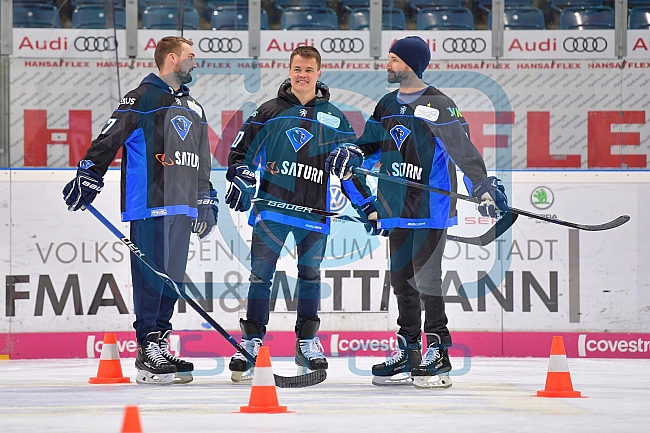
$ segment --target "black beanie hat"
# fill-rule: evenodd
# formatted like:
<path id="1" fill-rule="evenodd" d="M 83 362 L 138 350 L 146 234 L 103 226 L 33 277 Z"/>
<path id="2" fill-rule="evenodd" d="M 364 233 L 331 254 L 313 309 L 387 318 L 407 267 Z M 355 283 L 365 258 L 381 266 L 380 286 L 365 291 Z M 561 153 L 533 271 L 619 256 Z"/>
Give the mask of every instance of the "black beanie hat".
<path id="1" fill-rule="evenodd" d="M 418 36 L 408 36 L 404 38 L 397 40 L 391 47 L 389 51 L 395 54 L 409 66 L 416 74 L 420 78 L 422 78 L 422 74 L 428 67 L 431 57 L 430 51 L 428 46 L 424 40 Z"/>

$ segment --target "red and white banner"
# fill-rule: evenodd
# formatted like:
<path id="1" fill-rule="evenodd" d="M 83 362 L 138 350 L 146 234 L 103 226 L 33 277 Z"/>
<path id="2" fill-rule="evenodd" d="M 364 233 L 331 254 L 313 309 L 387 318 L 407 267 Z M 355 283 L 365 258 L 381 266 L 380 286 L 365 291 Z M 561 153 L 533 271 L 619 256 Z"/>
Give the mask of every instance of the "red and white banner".
<path id="1" fill-rule="evenodd" d="M 650 359 L 650 334 L 624 333 L 529 332 L 453 332 L 453 345 L 449 351 L 451 357 L 464 359 L 461 365 L 454 365 L 455 375 L 470 367 L 472 357 L 548 357 L 553 336 L 562 335 L 568 358 L 617 358 Z M 10 354 L 10 359 L 73 358 L 99 358 L 103 343 L 103 332 L 52 332 L 46 334 L 36 333 L 0 334 L 0 354 Z M 388 356 L 396 347 L 396 335 L 390 332 L 340 331 L 321 331 L 319 335 L 326 357 Z M 219 333 L 208 331 L 180 331 L 172 334 L 171 349 L 177 356 L 212 358 L 222 367 L 236 351 Z M 270 332 L 265 336 L 265 345 L 269 346 L 274 357 L 292 357 L 295 353 L 295 334 L 291 332 Z M 117 347 L 121 358 L 131 358 L 137 355 L 137 344 L 134 332 L 117 332 Z M 239 339 L 241 333 L 233 331 L 233 336 Z M 361 372 L 352 361 L 350 366 Z"/>
<path id="2" fill-rule="evenodd" d="M 125 30 L 114 31 L 102 29 L 31 29 L 15 28 L 13 32 L 13 57 L 30 58 L 100 59 L 115 60 L 115 49 L 119 60 L 126 62 Z M 522 31 L 510 30 L 504 33 L 504 60 L 568 60 L 605 59 L 616 60 L 614 30 L 526 30 Z M 291 52 L 298 46 L 315 46 L 321 53 L 323 59 L 340 60 L 372 59 L 368 31 L 285 31 L 270 30 L 261 32 L 259 60 L 287 60 Z M 420 35 L 430 47 L 433 60 L 477 60 L 494 61 L 492 54 L 492 32 L 485 30 L 463 31 L 415 31 L 382 31 L 380 59 L 387 59 L 389 48 L 395 40 L 410 35 Z M 249 58 L 248 31 L 202 31 L 188 30 L 183 33 L 184 37 L 193 41 L 196 54 L 200 58 Z M 650 38 L 645 30 L 627 30 L 627 53 L 625 60 L 650 60 Z M 138 30 L 138 60 L 152 59 L 157 41 L 171 32 L 163 30 Z"/>

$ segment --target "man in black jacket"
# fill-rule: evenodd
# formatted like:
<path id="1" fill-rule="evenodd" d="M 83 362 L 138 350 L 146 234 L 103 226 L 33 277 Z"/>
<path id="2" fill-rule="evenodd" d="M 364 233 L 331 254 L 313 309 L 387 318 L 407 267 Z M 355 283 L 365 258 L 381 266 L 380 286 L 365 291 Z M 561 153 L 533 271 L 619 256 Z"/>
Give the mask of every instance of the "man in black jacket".
<path id="1" fill-rule="evenodd" d="M 225 202 L 236 211 L 250 210 L 257 183 L 254 172 L 258 166 L 261 170 L 258 198 L 294 205 L 324 210 L 329 210 L 329 174 L 323 170 L 326 157 L 338 144 L 355 138 L 354 131 L 344 114 L 330 103 L 328 88 L 319 81 L 321 60 L 319 51 L 312 47 L 299 47 L 291 53 L 289 76 L 279 88 L 278 97 L 264 103 L 247 120 L 232 145 L 228 163 L 227 179 L 230 183 Z M 263 341 L 269 319 L 271 282 L 279 256 L 289 233 L 293 233 L 298 253 L 298 272 L 296 336 L 296 364 L 312 370 L 324 369 L 328 367 L 317 333 L 319 329 L 318 307 L 320 299 L 320 266 L 323 259 L 330 222 L 314 214 L 291 212 L 256 202 L 248 223 L 254 227 L 251 249 L 251 271 L 246 320 L 241 319 L 242 345 L 254 356 Z M 343 190 L 354 206 L 364 211 L 364 218 L 374 211 L 372 198 L 364 192 L 358 179 L 342 182 Z M 243 375 L 253 367 L 240 353 L 236 353 L 230 363 L 233 382 L 249 378 L 251 374 Z"/>
<path id="2" fill-rule="evenodd" d="M 103 186 L 103 176 L 119 150 L 123 149 L 121 165 L 121 208 L 123 221 L 130 221 L 130 238 L 146 256 L 152 259 L 157 267 L 168 275 L 181 287 L 184 279 L 191 232 L 197 233 L 202 240 L 215 228 L 218 209 L 217 193 L 210 184 L 211 161 L 206 118 L 201 105 L 189 95 L 188 83 L 192 80 L 191 72 L 196 67 L 192 42 L 180 37 L 165 37 L 158 42 L 154 56 L 160 74 L 148 74 L 137 88 L 127 93 L 79 163 L 77 175 L 63 190 L 64 199 L 70 211 L 75 211 L 92 202 Z M 138 383 L 172 384 L 175 373 L 180 384 L 192 381 L 193 364 L 176 358 L 169 349 L 172 326 L 170 322 L 178 295 L 165 287 L 163 281 L 131 254 L 131 267 L 135 316 L 134 326 L 138 345 L 136 363 Z"/>

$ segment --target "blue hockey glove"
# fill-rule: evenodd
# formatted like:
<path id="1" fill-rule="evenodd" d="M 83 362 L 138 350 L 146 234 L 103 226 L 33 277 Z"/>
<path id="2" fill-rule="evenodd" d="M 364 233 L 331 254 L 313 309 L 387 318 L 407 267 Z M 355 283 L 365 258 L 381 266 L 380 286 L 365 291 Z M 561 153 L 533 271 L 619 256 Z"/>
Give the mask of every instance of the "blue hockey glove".
<path id="1" fill-rule="evenodd" d="M 245 165 L 237 165 L 229 167 L 225 178 L 230 182 L 226 195 L 225 202 L 232 209 L 236 211 L 246 211 L 250 209 L 251 205 L 251 199 L 255 194 L 256 179 L 254 173 Z"/>
<path id="2" fill-rule="evenodd" d="M 361 166 L 364 160 L 364 156 L 360 149 L 357 146 L 347 143 L 331 151 L 325 162 L 325 170 L 330 173 L 344 180 L 350 179 L 353 175 L 352 168 Z"/>
<path id="3" fill-rule="evenodd" d="M 96 196 L 102 189 L 104 185 L 103 180 L 101 176 L 87 169 L 93 165 L 90 161 L 84 161 L 90 164 L 83 164 L 85 168 L 79 167 L 77 171 L 76 177 L 67 184 L 62 191 L 64 200 L 67 206 L 69 211 L 76 211 L 86 204 L 92 203 Z M 85 162 L 81 160 L 80 165 Z"/>
<path id="4" fill-rule="evenodd" d="M 372 200 L 370 200 L 361 206 L 357 211 L 361 217 L 370 220 L 373 224 L 364 224 L 365 229 L 368 234 L 374 236 L 381 236 L 386 237 L 389 235 L 389 231 L 386 229 L 381 229 L 377 228 L 377 223 L 378 215 L 375 204 L 376 199 L 373 195 Z"/>
<path id="5" fill-rule="evenodd" d="M 507 212 L 509 208 L 507 198 L 504 187 L 501 180 L 493 176 L 486 178 L 484 181 L 474 186 L 472 196 L 481 200 L 481 202 L 478 206 L 478 209 L 481 215 L 487 217 L 499 218 L 501 214 Z"/>
<path id="6" fill-rule="evenodd" d="M 218 207 L 219 201 L 217 197 L 217 191 L 211 186 L 211 190 L 208 192 L 200 192 L 198 195 L 198 218 L 193 223 L 192 232 L 197 234 L 200 240 L 207 238 L 216 227 L 218 219 Z"/>

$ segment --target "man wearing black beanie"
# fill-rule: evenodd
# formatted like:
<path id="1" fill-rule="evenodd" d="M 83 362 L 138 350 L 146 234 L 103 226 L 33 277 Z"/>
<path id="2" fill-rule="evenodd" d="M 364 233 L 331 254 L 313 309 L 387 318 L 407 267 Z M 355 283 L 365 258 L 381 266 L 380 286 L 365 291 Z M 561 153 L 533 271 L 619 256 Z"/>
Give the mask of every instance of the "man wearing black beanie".
<path id="1" fill-rule="evenodd" d="M 415 35 L 395 41 L 390 50 L 386 67 L 388 83 L 399 83 L 399 89 L 384 96 L 377 105 L 356 145 L 345 145 L 331 152 L 326 162 L 326 170 L 344 179 L 352 177 L 352 168 L 360 166 L 371 168 L 379 161 L 382 173 L 453 192 L 457 189 L 456 166 L 462 170 L 468 191 L 481 200 L 478 210 L 482 215 L 497 218 L 508 209 L 505 190 L 499 178 L 488 176 L 483 158 L 469 139 L 469 127 L 455 103 L 438 89 L 423 82 L 422 77 L 430 62 L 430 51 L 425 41 Z M 386 362 L 373 366 L 373 385 L 413 385 L 419 388 L 447 388 L 451 386 L 448 348 L 452 345 L 442 290 L 442 261 L 448 227 L 458 224 L 455 199 L 380 179 L 378 183 L 376 207 L 378 213 L 377 230 L 389 231 L 390 263 L 390 279 L 398 304 L 398 348 Z M 424 331 L 428 350 L 421 355 L 421 304 L 425 311 Z"/>

